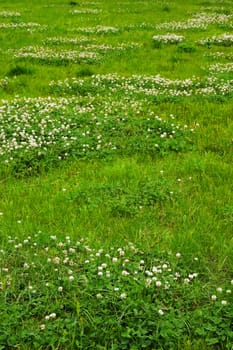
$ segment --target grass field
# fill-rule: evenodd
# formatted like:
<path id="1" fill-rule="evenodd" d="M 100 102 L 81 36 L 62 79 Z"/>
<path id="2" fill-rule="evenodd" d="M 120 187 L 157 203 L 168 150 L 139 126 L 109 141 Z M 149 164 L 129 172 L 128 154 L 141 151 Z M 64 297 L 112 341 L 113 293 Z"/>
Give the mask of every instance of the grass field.
<path id="1" fill-rule="evenodd" d="M 233 138 L 233 18 L 232 1 L 158 0 L 76 0 L 38 0 L 34 3 L 28 0 L 0 2 L 0 258 L 0 349 L 47 349 L 176 350 L 233 349 L 233 168 L 232 164 Z"/>

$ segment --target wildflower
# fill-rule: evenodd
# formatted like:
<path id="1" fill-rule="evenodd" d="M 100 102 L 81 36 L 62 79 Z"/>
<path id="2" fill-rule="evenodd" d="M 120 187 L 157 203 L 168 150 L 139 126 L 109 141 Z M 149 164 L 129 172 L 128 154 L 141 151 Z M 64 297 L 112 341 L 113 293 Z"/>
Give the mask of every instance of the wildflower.
<path id="1" fill-rule="evenodd" d="M 121 293 L 120 298 L 123 299 L 121 300 L 126 299 L 127 295 L 126 293 Z"/>
<path id="2" fill-rule="evenodd" d="M 50 238 L 52 240 L 56 240 L 58 238 L 54 235 L 51 235 Z"/>
<path id="3" fill-rule="evenodd" d="M 70 282 L 71 281 L 75 280 L 74 279 L 74 278 L 71 274 L 69 277 Z"/>
<path id="4" fill-rule="evenodd" d="M 181 255 L 178 251 L 178 253 L 176 253 L 176 257 L 179 258 L 181 257 Z"/>
<path id="5" fill-rule="evenodd" d="M 112 263 L 113 261 L 114 263 L 118 261 L 117 257 L 113 257 L 112 259 Z"/>
<path id="6" fill-rule="evenodd" d="M 153 276 L 153 273 L 151 271 L 147 270 L 146 269 L 145 274 L 148 276 Z"/>
<path id="7" fill-rule="evenodd" d="M 222 293 L 222 291 L 223 291 L 221 287 L 219 287 L 215 290 L 217 290 L 217 292 Z"/>
<path id="8" fill-rule="evenodd" d="M 157 286 L 155 287 L 161 287 L 162 284 L 161 281 L 156 281 L 155 285 Z"/>
<path id="9" fill-rule="evenodd" d="M 227 305 L 227 301 L 226 300 L 222 300 L 221 303 L 223 305 Z"/>
<path id="10" fill-rule="evenodd" d="M 103 297 L 99 292 L 96 296 L 97 299 L 102 299 Z"/>
<path id="11" fill-rule="evenodd" d="M 59 257 L 55 257 L 53 260 L 53 261 L 55 264 L 59 264 L 60 262 L 60 258 Z"/>
<path id="12" fill-rule="evenodd" d="M 148 278 L 147 280 L 146 278 L 146 287 L 149 288 L 152 282 L 152 279 Z"/>
<path id="13" fill-rule="evenodd" d="M 164 315 L 164 314 L 163 310 L 159 309 L 158 312 L 158 313 L 160 316 Z"/>
<path id="14" fill-rule="evenodd" d="M 63 287 L 61 286 L 58 287 L 58 292 L 62 292 L 63 291 Z"/>
<path id="15" fill-rule="evenodd" d="M 217 300 L 217 296 L 216 295 L 212 295 L 211 298 L 213 301 Z"/>
<path id="16" fill-rule="evenodd" d="M 46 327 L 45 324 L 42 324 L 39 326 L 40 330 L 45 330 Z"/>
<path id="17" fill-rule="evenodd" d="M 122 276 L 126 276 L 129 275 L 129 272 L 125 270 L 122 271 Z"/>

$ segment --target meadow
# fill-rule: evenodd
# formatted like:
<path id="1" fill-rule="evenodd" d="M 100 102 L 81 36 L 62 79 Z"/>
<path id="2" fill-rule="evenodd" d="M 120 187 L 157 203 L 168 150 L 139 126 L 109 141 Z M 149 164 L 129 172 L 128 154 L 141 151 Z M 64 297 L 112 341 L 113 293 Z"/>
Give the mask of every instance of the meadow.
<path id="1" fill-rule="evenodd" d="M 11 2 L 0 2 L 0 318 L 0 349 L 41 350 L 105 349 L 110 350 L 179 350 L 233 350 L 233 156 L 233 52 L 233 19 L 232 0 L 120 0 L 48 0 L 15 0 Z"/>

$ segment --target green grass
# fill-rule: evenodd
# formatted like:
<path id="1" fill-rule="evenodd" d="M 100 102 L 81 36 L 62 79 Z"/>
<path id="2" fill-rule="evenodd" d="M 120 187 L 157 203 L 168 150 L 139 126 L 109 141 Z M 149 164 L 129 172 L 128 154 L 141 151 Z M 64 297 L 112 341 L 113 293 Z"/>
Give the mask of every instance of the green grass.
<path id="1" fill-rule="evenodd" d="M 0 310 L 1 316 L 0 349 L 133 349 L 223 349 L 231 349 L 233 341 L 232 322 L 233 268 L 233 207 L 232 194 L 233 172 L 232 69 L 230 65 L 231 39 L 224 45 L 199 45 L 200 40 L 232 32 L 232 9 L 229 1 L 158 1 L 70 1 L 56 0 L 52 3 L 42 0 L 35 2 L 16 0 L 8 4 L 0 4 L 0 97 L 0 292 Z M 170 33 L 186 37 L 181 43 L 154 43 L 152 37 Z M 215 63 L 228 64 L 228 71 L 213 70 L 208 68 Z M 158 27 L 164 22 L 179 25 L 179 29 Z M 205 26 L 195 24 L 201 13 Z M 29 27 L 19 27 L 20 23 L 29 23 Z M 91 51 L 98 55 L 86 59 Z"/>

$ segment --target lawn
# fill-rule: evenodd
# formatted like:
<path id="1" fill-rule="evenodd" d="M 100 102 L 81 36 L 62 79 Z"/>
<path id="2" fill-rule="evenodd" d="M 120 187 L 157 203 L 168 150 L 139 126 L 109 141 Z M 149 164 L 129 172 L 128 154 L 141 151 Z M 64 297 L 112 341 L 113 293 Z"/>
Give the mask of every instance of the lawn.
<path id="1" fill-rule="evenodd" d="M 233 15 L 231 1 L 159 0 L 121 0 L 39 1 L 15 0 L 0 4 L 0 240 L 0 349 L 41 350 L 103 349 L 120 350 L 233 349 L 233 166 L 233 117 Z"/>

